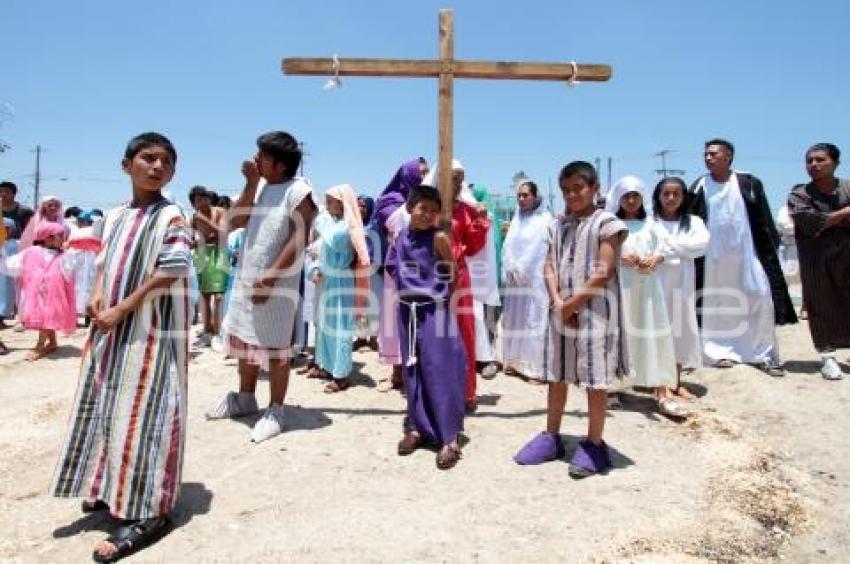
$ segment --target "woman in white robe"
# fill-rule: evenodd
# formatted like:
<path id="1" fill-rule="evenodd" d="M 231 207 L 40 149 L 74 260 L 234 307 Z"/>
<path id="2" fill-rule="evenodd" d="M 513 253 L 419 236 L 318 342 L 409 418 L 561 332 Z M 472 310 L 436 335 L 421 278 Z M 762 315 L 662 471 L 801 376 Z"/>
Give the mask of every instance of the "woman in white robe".
<path id="1" fill-rule="evenodd" d="M 676 385 L 677 379 L 676 364 L 672 331 L 658 269 L 659 265 L 664 261 L 663 246 L 649 206 L 651 196 L 643 182 L 635 176 L 626 176 L 618 181 L 611 190 L 606 203 L 607 209 L 625 222 L 629 230 L 629 234 L 621 249 L 621 283 L 630 372 L 633 385 L 655 389 L 659 412 L 678 419 L 689 415 L 689 411 L 674 399 L 671 391 Z"/>
<path id="2" fill-rule="evenodd" d="M 502 319 L 502 356 L 505 373 L 517 375 L 537 380 L 544 378 L 544 336 L 548 319 L 549 299 L 543 276 L 543 267 L 548 249 L 547 232 L 553 218 L 540 197 L 535 183 L 527 180 L 517 187 L 518 206 L 503 244 L 502 273 L 505 283 L 504 307 Z"/>
<path id="3" fill-rule="evenodd" d="M 697 216 L 686 213 L 689 208 L 687 185 L 679 177 L 669 177 L 659 182 L 652 195 L 653 208 L 656 218 L 656 225 L 664 259 L 657 269 L 665 297 L 665 301 L 673 332 L 673 338 L 677 367 L 677 384 L 674 392 L 682 398 L 693 399 L 692 395 L 681 383 L 681 375 L 683 367 L 694 369 L 702 367 L 702 346 L 696 314 L 695 277 L 694 259 L 704 255 L 708 246 L 710 235 L 703 221 Z"/>

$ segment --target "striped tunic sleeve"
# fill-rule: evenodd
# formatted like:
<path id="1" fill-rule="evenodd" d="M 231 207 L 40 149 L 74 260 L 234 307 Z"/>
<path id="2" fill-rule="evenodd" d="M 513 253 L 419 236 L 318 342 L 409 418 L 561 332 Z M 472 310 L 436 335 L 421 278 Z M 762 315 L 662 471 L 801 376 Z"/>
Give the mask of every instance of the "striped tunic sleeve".
<path id="1" fill-rule="evenodd" d="M 192 258 L 191 249 L 191 241 L 185 222 L 182 218 L 177 218 L 168 226 L 161 249 L 157 257 L 156 267 L 174 275 L 182 275 L 188 273 Z"/>

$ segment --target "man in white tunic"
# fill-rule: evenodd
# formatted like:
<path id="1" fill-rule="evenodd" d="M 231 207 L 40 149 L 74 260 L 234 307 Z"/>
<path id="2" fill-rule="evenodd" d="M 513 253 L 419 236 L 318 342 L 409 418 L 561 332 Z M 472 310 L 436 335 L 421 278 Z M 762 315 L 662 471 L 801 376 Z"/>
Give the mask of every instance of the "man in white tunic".
<path id="1" fill-rule="evenodd" d="M 697 286 L 703 289 L 702 310 L 703 353 L 715 367 L 729 367 L 735 363 L 750 363 L 758 366 L 773 376 L 783 376 L 776 344 L 775 325 L 796 322 L 796 317 L 781 270 L 776 251 L 779 241 L 762 184 L 756 176 L 731 170 L 734 149 L 731 143 L 722 139 L 714 139 L 705 144 L 704 158 L 709 174 L 698 179 L 690 189 L 693 205 L 691 212 L 705 220 L 711 236 L 704 262 L 704 275 L 697 264 Z"/>
<path id="2" fill-rule="evenodd" d="M 239 360 L 240 392 L 230 392 L 207 412 L 207 418 L 214 419 L 243 416 L 259 411 L 255 391 L 260 366 L 269 372 L 270 394 L 269 408 L 251 431 L 251 440 L 260 442 L 278 435 L 283 430 L 283 404 L 288 383 L 294 326 L 300 301 L 299 286 L 308 234 L 317 209 L 308 180 L 295 176 L 301 159 L 301 152 L 295 139 L 285 132 L 273 132 L 261 135 L 257 142 L 259 150 L 254 160 L 242 163 L 247 186 L 232 208 L 231 229 L 245 225 L 243 252 L 239 260 L 239 269 L 224 324 L 228 352 Z M 267 183 L 258 189 L 261 178 Z"/>

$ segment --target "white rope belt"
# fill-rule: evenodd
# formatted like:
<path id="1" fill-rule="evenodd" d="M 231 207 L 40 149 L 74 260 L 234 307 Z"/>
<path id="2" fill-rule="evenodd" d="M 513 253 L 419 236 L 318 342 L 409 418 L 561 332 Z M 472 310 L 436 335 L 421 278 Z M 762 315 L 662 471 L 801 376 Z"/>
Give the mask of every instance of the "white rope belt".
<path id="1" fill-rule="evenodd" d="M 401 299 L 398 301 L 410 307 L 410 312 L 408 322 L 408 359 L 406 363 L 408 367 L 414 366 L 418 363 L 418 359 L 416 355 L 416 343 L 418 336 L 418 325 L 416 316 L 417 312 L 417 307 L 421 305 L 435 305 L 439 303 L 444 303 L 448 300 L 432 300 L 422 302 L 412 301 L 409 302 Z"/>

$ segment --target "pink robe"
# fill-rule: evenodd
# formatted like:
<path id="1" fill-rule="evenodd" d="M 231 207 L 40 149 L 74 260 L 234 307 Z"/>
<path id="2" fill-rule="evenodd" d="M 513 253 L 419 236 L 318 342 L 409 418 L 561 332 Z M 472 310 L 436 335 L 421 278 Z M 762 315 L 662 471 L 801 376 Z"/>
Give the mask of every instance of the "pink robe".
<path id="1" fill-rule="evenodd" d="M 25 306 L 22 312 L 22 323 L 26 329 L 45 330 L 54 330 L 70 332 L 75 330 L 77 322 L 75 302 L 74 277 L 73 267 L 66 261 L 63 269 L 63 253 L 37 246 L 33 246 L 22 251 L 20 280 L 22 301 Z"/>

